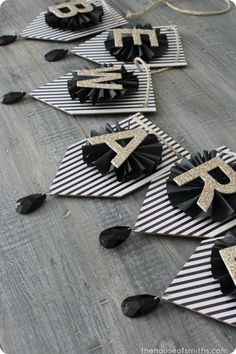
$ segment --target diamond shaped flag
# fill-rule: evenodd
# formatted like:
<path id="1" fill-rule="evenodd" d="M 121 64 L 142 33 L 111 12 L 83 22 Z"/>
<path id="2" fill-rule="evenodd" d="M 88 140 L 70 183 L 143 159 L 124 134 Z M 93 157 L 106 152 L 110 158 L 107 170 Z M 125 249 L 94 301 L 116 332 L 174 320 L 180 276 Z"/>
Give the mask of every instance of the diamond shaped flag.
<path id="1" fill-rule="evenodd" d="M 104 14 L 103 14 L 101 22 L 92 26 L 78 30 L 68 30 L 56 28 L 49 27 L 45 21 L 45 17 L 46 11 L 41 12 L 23 31 L 20 37 L 32 39 L 46 40 L 67 42 L 88 36 L 90 36 L 111 28 L 118 27 L 127 24 L 127 20 L 124 18 L 115 10 L 108 4 L 103 0 L 96 0 L 92 1 L 88 0 L 87 2 L 92 4 L 96 6 L 102 6 Z"/>
<path id="2" fill-rule="evenodd" d="M 155 172 L 150 175 L 141 177 L 124 182 L 118 181 L 114 172 L 113 171 L 104 176 L 98 171 L 96 167 L 88 167 L 86 163 L 83 161 L 82 150 L 82 146 L 86 145 L 86 140 L 79 141 L 74 144 L 69 146 L 63 159 L 50 189 L 49 194 L 54 195 L 80 197 L 119 198 L 124 196 L 149 183 L 154 178 L 168 171 L 170 167 L 178 158 L 172 149 L 185 156 L 188 154 L 184 149 L 170 137 L 156 126 L 149 120 L 141 114 L 138 113 L 119 122 L 122 129 L 129 129 L 142 128 L 147 131 L 151 129 L 154 134 L 156 133 L 168 142 L 168 146 L 163 145 L 162 156 L 162 162 L 157 167 Z"/>
<path id="3" fill-rule="evenodd" d="M 166 50 L 161 56 L 155 57 L 146 63 L 152 68 L 165 67 L 173 67 L 186 66 L 187 64 L 181 40 L 180 35 L 176 26 L 154 26 L 152 29 L 159 30 L 161 35 L 166 35 L 168 48 Z M 106 47 L 105 43 L 107 40 L 109 35 L 109 31 L 104 31 L 98 35 L 73 48 L 71 51 L 74 54 L 94 62 L 101 64 L 124 64 L 124 60 L 120 60 L 110 53 L 110 52 Z M 128 60 L 126 64 L 131 64 L 133 61 Z M 145 43 L 145 45 L 149 45 L 149 43 Z M 111 33 L 113 30 L 110 30 Z"/>
<path id="4" fill-rule="evenodd" d="M 134 231 L 148 234 L 189 237 L 204 238 L 209 238 L 219 236 L 230 229 L 236 226 L 236 219 L 235 217 L 225 221 L 214 221 L 209 217 L 203 217 L 193 218 L 178 208 L 173 207 L 169 199 L 166 186 L 167 180 L 170 174 L 168 171 L 167 173 L 163 174 L 152 180 L 141 208 L 140 213 L 136 222 Z M 231 155 L 229 150 L 225 147 L 215 149 L 222 154 L 225 162 L 230 163 L 236 160 L 235 155 Z"/>
<path id="5" fill-rule="evenodd" d="M 79 115 L 102 114 L 123 113 L 152 112 L 156 111 L 156 106 L 152 82 L 151 75 L 144 71 L 139 70 L 135 65 L 126 65 L 124 66 L 128 73 L 132 72 L 137 76 L 138 82 L 138 88 L 134 91 L 126 92 L 125 95 L 116 98 L 110 102 L 100 102 L 93 106 L 91 99 L 84 103 L 80 103 L 80 100 L 74 99 L 73 101 L 68 91 L 68 80 L 73 79 L 73 73 L 71 72 L 64 75 L 55 80 L 44 85 L 34 90 L 30 94 L 31 96 L 41 101 L 67 113 L 71 115 Z M 145 97 L 147 96 L 147 92 L 149 92 L 146 104 L 145 101 Z M 77 70 L 78 75 L 82 71 Z"/>
<path id="6" fill-rule="evenodd" d="M 164 299 L 177 305 L 187 309 L 230 325 L 236 327 L 236 299 L 235 295 L 225 294 L 219 280 L 213 277 L 211 258 L 212 248 L 217 240 L 222 240 L 222 237 L 202 241 L 200 245 L 193 254 L 164 293 L 163 298 Z M 236 264 L 234 261 L 234 272 L 235 274 Z M 234 243 L 236 245 L 236 237 Z"/>

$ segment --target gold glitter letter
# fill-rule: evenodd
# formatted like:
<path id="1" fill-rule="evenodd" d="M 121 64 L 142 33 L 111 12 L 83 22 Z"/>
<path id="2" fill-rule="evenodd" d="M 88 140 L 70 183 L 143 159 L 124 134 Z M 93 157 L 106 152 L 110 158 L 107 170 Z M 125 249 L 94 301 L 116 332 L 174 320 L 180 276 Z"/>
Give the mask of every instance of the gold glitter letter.
<path id="1" fill-rule="evenodd" d="M 59 4 L 54 5 L 49 7 L 48 10 L 54 14 L 56 16 L 60 18 L 66 18 L 74 16 L 78 13 L 87 13 L 92 11 L 93 10 L 93 6 L 85 0 L 73 0 L 75 1 L 66 2 Z M 65 8 L 70 11 L 66 12 L 61 11 L 62 9 L 66 9 Z"/>
<path id="2" fill-rule="evenodd" d="M 184 185 L 200 177 L 204 182 L 204 187 L 200 196 L 197 202 L 198 206 L 205 212 L 209 209 L 214 197 L 214 192 L 215 190 L 223 194 L 231 194 L 236 193 L 236 173 L 223 159 L 218 156 L 174 178 L 174 180 L 178 186 Z M 216 181 L 208 172 L 211 171 L 217 167 L 221 169 L 228 178 L 229 178 L 230 182 L 226 184 L 222 184 Z"/>
<path id="3" fill-rule="evenodd" d="M 121 67 L 117 67 L 112 67 L 102 68 L 87 70 L 77 71 L 78 75 L 80 75 L 94 78 L 82 80 L 77 81 L 77 87 L 83 87 L 94 88 L 105 89 L 120 90 L 124 89 L 122 84 L 110 83 L 105 83 L 107 82 L 122 79 L 122 76 L 120 72 Z"/>
<path id="4" fill-rule="evenodd" d="M 105 143 L 117 154 L 111 162 L 116 168 L 119 168 L 132 153 L 148 135 L 142 128 L 136 128 L 138 129 L 127 130 L 119 132 L 108 134 L 92 137 L 87 140 L 93 145 L 101 144 Z M 117 141 L 124 139 L 128 139 L 131 138 L 133 139 L 123 148 Z"/>
<path id="5" fill-rule="evenodd" d="M 235 246 L 231 246 L 224 249 L 220 250 L 220 254 L 223 261 L 236 287 L 236 244 Z"/>
<path id="6" fill-rule="evenodd" d="M 158 47 L 159 45 L 158 40 L 155 29 L 137 29 L 121 28 L 119 29 L 114 29 L 113 31 L 114 35 L 115 47 L 123 47 L 123 43 L 122 36 L 124 34 L 133 36 L 133 40 L 135 45 L 142 45 L 142 40 L 141 35 L 145 35 L 148 36 L 152 47 Z"/>

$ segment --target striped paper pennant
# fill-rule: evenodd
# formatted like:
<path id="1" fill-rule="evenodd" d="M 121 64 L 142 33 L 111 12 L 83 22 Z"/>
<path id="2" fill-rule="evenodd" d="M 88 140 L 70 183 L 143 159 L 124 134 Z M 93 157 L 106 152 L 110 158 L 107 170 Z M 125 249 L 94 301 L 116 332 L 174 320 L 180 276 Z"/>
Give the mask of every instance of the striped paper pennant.
<path id="1" fill-rule="evenodd" d="M 210 217 L 193 219 L 177 208 L 174 208 L 171 204 L 169 200 L 166 188 L 166 182 L 170 172 L 164 174 L 153 180 L 150 185 L 142 206 L 140 213 L 136 222 L 134 232 L 143 232 L 143 233 L 159 235 L 180 236 L 202 238 L 209 238 L 219 236 L 235 226 L 236 226 L 236 218 L 229 221 L 219 222 L 214 222 Z M 217 150 L 225 154 L 221 157 L 228 163 L 235 160 L 235 156 L 228 155 L 229 149 L 222 147 Z"/>
<path id="2" fill-rule="evenodd" d="M 115 10 L 109 5 L 107 3 L 107 8 L 103 7 L 104 11 L 104 15 L 101 23 L 92 27 L 91 28 L 77 31 L 64 31 L 59 29 L 55 29 L 51 28 L 46 24 L 44 16 L 46 11 L 43 12 L 32 21 L 23 31 L 20 35 L 21 37 L 34 39 L 47 40 L 68 42 L 77 39 L 93 35 L 108 29 L 122 26 L 128 23 L 126 19 L 124 18 Z M 88 0 L 88 2 L 93 3 L 98 6 L 103 5 L 102 2 L 98 0 L 92 1 Z"/>
<path id="3" fill-rule="evenodd" d="M 95 167 L 88 167 L 86 163 L 84 163 L 82 156 L 82 146 L 86 144 L 86 139 L 69 146 L 50 189 L 49 194 L 65 196 L 79 197 L 120 198 L 149 183 L 152 179 L 169 170 L 171 165 L 177 160 L 177 157 L 169 147 L 163 146 L 162 163 L 157 167 L 156 172 L 151 175 L 126 182 L 121 182 L 117 181 L 114 171 L 103 177 Z M 180 153 L 187 154 L 183 147 L 182 147 L 145 117 L 142 114 L 138 113 L 119 122 L 122 128 L 127 129 L 134 129 L 140 127 L 150 127 L 160 134 L 173 147 Z"/>
<path id="4" fill-rule="evenodd" d="M 71 52 L 76 55 L 100 64 L 124 64 L 124 62 L 119 61 L 113 56 L 110 53 L 106 48 L 104 43 L 108 36 L 109 31 L 104 31 L 104 32 L 88 40 L 82 44 L 72 49 Z M 155 26 L 152 28 L 160 28 L 162 34 L 166 34 L 168 41 L 168 48 L 162 57 L 151 60 L 148 64 L 151 68 L 166 67 L 171 67 L 186 66 L 187 64 L 180 36 L 177 27 L 175 26 L 178 35 L 179 51 L 179 56 L 177 59 L 177 46 L 176 48 L 177 41 L 176 34 L 172 27 L 168 26 Z"/>
<path id="5" fill-rule="evenodd" d="M 168 301 L 180 306 L 235 327 L 236 327 L 236 300 L 235 296 L 226 296 L 222 294 L 218 280 L 215 280 L 212 275 L 210 262 L 211 250 L 216 239 L 215 237 L 214 239 L 202 241 L 200 245 L 193 254 L 164 293 L 163 298 Z"/>
<path id="6" fill-rule="evenodd" d="M 73 77 L 72 72 L 65 75 L 32 91 L 30 95 L 39 100 L 71 115 L 107 114 L 122 113 L 150 112 L 156 111 L 156 106 L 154 94 L 151 77 L 150 78 L 150 92 L 147 106 L 144 105 L 144 101 L 146 96 L 148 77 L 147 79 L 147 73 L 138 69 L 133 65 L 125 65 L 127 71 L 134 71 L 139 80 L 139 87 L 137 91 L 133 92 L 128 92 L 123 96 L 113 100 L 112 102 L 104 103 L 98 103 L 94 106 L 90 100 L 82 104 L 77 100 L 72 100 L 68 92 L 67 81 Z"/>

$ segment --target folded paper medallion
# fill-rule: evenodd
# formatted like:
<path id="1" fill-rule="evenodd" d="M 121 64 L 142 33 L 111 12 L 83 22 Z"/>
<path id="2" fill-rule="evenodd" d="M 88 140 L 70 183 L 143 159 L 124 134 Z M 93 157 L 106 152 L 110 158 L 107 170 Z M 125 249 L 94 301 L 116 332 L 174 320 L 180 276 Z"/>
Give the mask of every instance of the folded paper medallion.
<path id="1" fill-rule="evenodd" d="M 59 4 L 55 4 L 49 7 L 47 11 L 42 12 L 25 28 L 21 34 L 21 37 L 26 38 L 33 39 L 57 41 L 67 42 L 88 36 L 90 36 L 111 28 L 118 27 L 127 24 L 126 20 L 104 0 L 96 0 L 92 1 L 88 0 L 74 0 Z"/>
<path id="2" fill-rule="evenodd" d="M 131 193 L 137 189 L 147 184 L 154 178 L 168 171 L 173 164 L 178 158 L 171 148 L 173 148 L 180 153 L 187 154 L 183 148 L 170 137 L 156 126 L 142 114 L 138 113 L 113 125 L 107 125 L 99 131 L 92 130 L 90 138 L 75 143 L 69 146 L 63 159 L 48 194 L 64 196 L 81 197 L 120 198 Z M 162 142 L 167 142 L 168 146 Z"/>
<path id="3" fill-rule="evenodd" d="M 145 61 L 150 68 L 187 66 L 187 64 L 180 36 L 177 26 L 153 26 L 150 24 L 140 24 L 133 27 L 119 28 L 115 28 L 108 31 L 105 31 L 98 35 L 73 48 L 71 51 L 74 54 L 99 64 L 132 64 L 137 56 L 138 57 Z"/>
<path id="4" fill-rule="evenodd" d="M 135 225 L 135 231 L 159 235 L 182 236 L 186 237 L 209 238 L 218 236 L 236 226 L 236 155 L 224 146 L 213 151 L 205 151 L 202 153 L 196 153 L 178 160 L 168 173 L 164 174 L 152 181 L 143 203 L 141 210 Z"/>
<path id="5" fill-rule="evenodd" d="M 152 112 L 156 111 L 156 106 L 151 77 L 148 67 L 144 70 L 134 65 L 104 65 L 95 69 L 77 70 L 67 74 L 32 91 L 30 95 L 43 102 L 72 115 L 106 114 L 119 113 Z"/>
<path id="6" fill-rule="evenodd" d="M 163 295 L 163 299 L 195 312 L 232 326 L 236 328 L 236 264 L 235 260 L 236 254 L 236 235 L 232 233 L 221 237 L 203 241 L 177 275 Z"/>

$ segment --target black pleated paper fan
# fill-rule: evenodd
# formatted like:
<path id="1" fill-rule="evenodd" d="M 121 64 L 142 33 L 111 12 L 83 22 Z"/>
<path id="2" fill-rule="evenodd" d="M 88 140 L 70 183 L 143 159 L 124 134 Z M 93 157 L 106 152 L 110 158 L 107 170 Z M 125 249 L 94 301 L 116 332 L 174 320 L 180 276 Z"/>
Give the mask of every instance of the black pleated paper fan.
<path id="1" fill-rule="evenodd" d="M 236 215 L 236 193 L 230 194 L 225 194 L 215 191 L 214 198 L 211 206 L 207 212 L 205 212 L 196 204 L 204 187 L 203 179 L 199 178 L 182 186 L 178 186 L 174 180 L 174 178 L 200 165 L 205 162 L 206 162 L 217 156 L 217 151 L 213 150 L 211 151 L 203 151 L 203 153 L 196 153 L 191 155 L 190 159 L 184 158 L 178 164 L 178 162 L 171 168 L 171 172 L 167 182 L 167 191 L 170 202 L 175 207 L 180 209 L 193 218 L 206 217 L 206 216 L 210 217 L 215 221 L 223 222 L 232 218 Z M 211 171 L 212 177 L 217 181 L 222 184 L 228 183 L 228 178 L 219 168 Z M 230 164 L 231 167 L 236 171 L 236 164 Z"/>
<path id="2" fill-rule="evenodd" d="M 236 287 L 223 260 L 220 254 L 220 250 L 224 249 L 228 247 L 231 247 L 236 245 L 236 235 L 232 233 L 228 233 L 223 239 L 220 239 L 216 240 L 212 248 L 211 259 L 212 274 L 214 278 L 218 280 L 220 284 L 221 290 L 224 295 L 232 295 L 236 296 Z"/>
<path id="3" fill-rule="evenodd" d="M 75 31 L 80 30 L 87 29 L 100 23 L 101 23 L 103 15 L 104 15 L 103 7 L 92 4 L 93 8 L 92 12 L 88 12 L 84 13 L 80 12 L 73 16 L 65 18 L 62 18 L 58 17 L 53 13 L 49 11 L 45 14 L 45 21 L 48 25 L 50 27 L 55 29 L 55 28 L 63 30 L 68 30 Z M 64 11 L 64 12 L 68 11 L 66 7 Z M 60 10 L 63 11 L 63 9 Z"/>
<path id="4" fill-rule="evenodd" d="M 162 145 L 154 134 L 149 134 L 120 167 L 116 169 L 111 163 L 111 161 L 117 154 L 109 147 L 105 144 L 93 145 L 87 144 L 82 147 L 84 161 L 90 166 L 95 166 L 103 176 L 112 171 L 116 172 L 117 181 L 126 181 L 149 175 L 155 172 L 157 166 L 161 163 Z M 106 124 L 105 129 L 101 128 L 99 132 L 95 131 L 91 131 L 91 136 L 103 135 L 106 134 L 123 131 L 123 130 L 117 121 L 115 129 L 110 124 Z M 131 139 L 118 140 L 121 146 L 125 146 Z"/>
<path id="5" fill-rule="evenodd" d="M 128 92 L 134 92 L 138 89 L 139 83 L 138 78 L 133 71 L 127 71 L 124 66 L 120 66 L 122 67 L 117 67 L 116 73 L 121 73 L 122 78 L 117 80 L 109 81 L 109 83 L 122 84 L 124 89 L 120 90 L 107 89 L 99 88 L 79 87 L 78 81 L 83 80 L 90 79 L 91 77 L 80 75 L 73 73 L 73 78 L 70 80 L 68 80 L 68 90 L 71 97 L 74 100 L 79 99 L 80 103 L 84 103 L 91 99 L 91 104 L 95 105 L 99 103 L 111 102 L 118 97 L 123 96 Z M 110 67 L 105 65 L 104 67 Z"/>
<path id="6" fill-rule="evenodd" d="M 123 47 L 116 47 L 114 39 L 114 32 L 110 31 L 107 39 L 105 42 L 105 46 L 112 56 L 116 57 L 117 60 L 125 62 L 133 62 L 136 57 L 140 57 L 142 59 L 147 63 L 153 59 L 161 57 L 165 53 L 168 48 L 168 40 L 166 34 L 160 33 L 160 29 L 155 29 L 156 34 L 158 39 L 159 46 L 157 47 L 151 46 L 151 44 L 148 36 L 142 36 L 142 45 L 135 45 L 132 36 L 123 34 L 122 38 L 123 42 Z M 143 29 L 154 29 L 150 24 L 143 25 L 139 24 L 134 28 Z"/>

